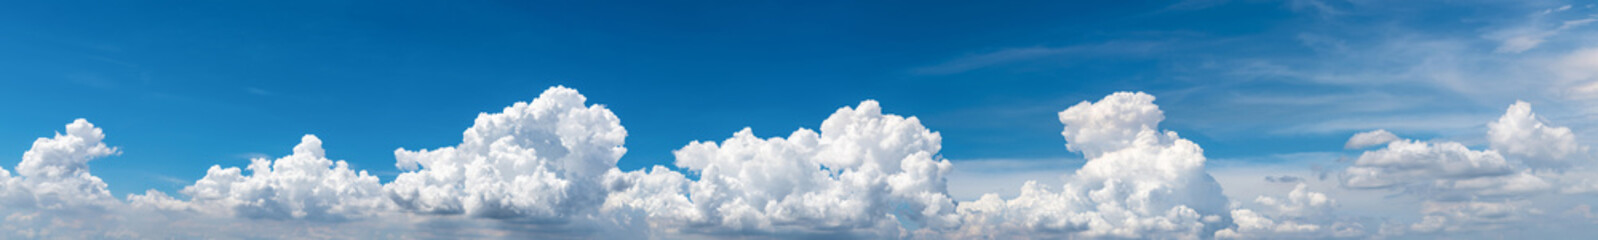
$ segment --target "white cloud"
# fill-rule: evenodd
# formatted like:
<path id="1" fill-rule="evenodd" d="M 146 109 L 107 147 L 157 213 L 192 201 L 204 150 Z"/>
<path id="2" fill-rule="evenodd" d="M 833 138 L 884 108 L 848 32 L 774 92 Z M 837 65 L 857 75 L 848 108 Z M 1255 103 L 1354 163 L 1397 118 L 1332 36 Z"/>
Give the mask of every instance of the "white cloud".
<path id="1" fill-rule="evenodd" d="M 1456 142 L 1440 142 L 1432 143 L 1409 140 L 1391 142 L 1387 148 L 1365 152 L 1340 175 L 1343 186 L 1360 189 L 1387 189 L 1396 190 L 1431 200 L 1454 201 L 1481 198 L 1509 198 L 1542 192 L 1550 189 L 1551 184 L 1528 171 L 1520 170 L 1495 151 L 1479 151 L 1471 150 Z"/>
<path id="2" fill-rule="evenodd" d="M 1500 199 L 1514 199 L 1562 188 L 1568 192 L 1581 187 L 1568 185 L 1581 182 L 1567 174 L 1539 172 L 1545 170 L 1565 169 L 1586 157 L 1586 147 L 1578 144 L 1569 128 L 1548 125 L 1531 112 L 1530 104 L 1517 101 L 1498 120 L 1488 124 L 1487 138 L 1493 150 L 1472 150 L 1457 142 L 1423 142 L 1412 140 L 1393 141 L 1386 148 L 1365 152 L 1342 172 L 1341 181 L 1344 186 L 1353 188 L 1398 190 L 1433 201 L 1450 201 Z M 1585 171 L 1584 167 L 1573 171 Z"/>
<path id="3" fill-rule="evenodd" d="M 466 214 L 472 216 L 499 218 L 522 218 L 560 222 L 573 216 L 586 214 L 602 204 L 606 195 L 600 184 L 605 173 L 611 169 L 626 150 L 623 146 L 627 133 L 616 116 L 601 105 L 585 106 L 586 98 L 573 89 L 553 86 L 531 102 L 518 102 L 499 113 L 481 113 L 473 126 L 464 132 L 462 143 L 457 146 L 418 151 L 396 150 L 397 167 L 411 171 L 399 174 L 393 181 L 384 187 L 389 197 L 399 206 L 409 211 L 438 214 Z"/>
<path id="4" fill-rule="evenodd" d="M 1285 236 L 1293 236 L 1293 234 L 1305 234 L 1319 231 L 1323 229 L 1322 226 L 1311 224 L 1304 224 L 1292 221 L 1277 221 L 1261 215 L 1250 209 L 1238 209 L 1231 212 L 1234 222 L 1237 226 L 1234 228 L 1224 229 L 1215 233 L 1215 238 L 1231 238 L 1229 239 L 1257 238 L 1264 239 L 1268 236 L 1276 237 Z"/>
<path id="5" fill-rule="evenodd" d="M 1060 119 L 1066 126 L 1062 133 L 1069 149 L 1083 153 L 1088 159 L 1085 165 L 1069 178 L 1059 193 L 1031 181 L 1023 186 L 1021 195 L 1008 201 L 991 194 L 972 202 L 962 202 L 958 209 L 967 224 L 953 234 L 959 237 L 1039 237 L 1198 238 L 1212 234 L 1230 221 L 1226 207 L 1227 201 L 1218 184 L 1204 170 L 1205 159 L 1199 146 L 1168 131 L 1162 132 L 1155 129 L 1164 116 L 1149 94 L 1124 92 L 1110 95 L 1096 103 L 1084 102 L 1060 112 Z"/>
<path id="6" fill-rule="evenodd" d="M 1361 149 L 1373 146 L 1380 145 L 1399 140 L 1397 136 L 1383 129 L 1380 129 L 1372 131 L 1359 133 L 1350 138 L 1345 144 L 1344 149 Z"/>
<path id="7" fill-rule="evenodd" d="M 37 138 L 30 149 L 23 154 L 23 158 L 16 169 L 18 175 L 14 178 L 0 168 L 0 201 L 0 206 L 11 208 L 29 208 L 52 209 L 102 206 L 115 202 L 115 198 L 110 195 L 105 182 L 90 173 L 89 162 L 102 157 L 119 154 L 119 149 L 105 145 L 102 141 L 105 137 L 101 129 L 84 119 L 77 119 L 66 126 L 65 134 L 57 132 L 53 138 Z"/>
<path id="8" fill-rule="evenodd" d="M 1299 183 L 1284 197 L 1260 196 L 1253 201 L 1262 208 L 1257 209 L 1237 208 L 1231 211 L 1236 227 L 1216 231 L 1215 238 L 1244 239 L 1320 238 L 1341 238 L 1360 237 L 1366 234 L 1364 226 L 1356 222 L 1344 221 L 1333 214 L 1333 210 L 1337 205 L 1336 201 L 1324 193 L 1308 191 L 1308 184 Z"/>
<path id="9" fill-rule="evenodd" d="M 1280 198 L 1265 196 L 1260 196 L 1255 199 L 1255 202 L 1265 206 L 1277 213 L 1281 215 L 1290 216 L 1300 216 L 1324 214 L 1335 204 L 1335 200 L 1322 193 L 1308 191 L 1308 185 L 1300 183 L 1284 198 Z"/>
<path id="10" fill-rule="evenodd" d="M 30 149 L 26 151 L 16 169 L 18 174 L 14 176 L 0 168 L 0 213 L 4 218 L 0 227 L 0 238 L 116 239 L 122 233 L 111 229 L 108 218 L 116 216 L 104 213 L 120 210 L 123 205 L 110 195 L 105 182 L 91 174 L 89 164 L 93 160 L 121 153 L 117 148 L 108 146 L 102 142 L 106 137 L 101 129 L 84 119 L 77 119 L 66 125 L 65 134 L 58 132 L 52 138 L 37 138 Z"/>
<path id="11" fill-rule="evenodd" d="M 1142 139 L 1138 136 L 1153 131 L 1155 126 L 1164 119 L 1163 112 L 1153 103 L 1154 96 L 1141 93 L 1117 92 L 1096 103 L 1084 101 L 1063 111 L 1058 113 L 1059 119 L 1065 126 L 1061 134 L 1067 141 L 1066 145 L 1069 150 L 1079 152 L 1089 159 L 1094 159 L 1108 152 L 1125 149 Z"/>
<path id="12" fill-rule="evenodd" d="M 1589 181 L 1581 176 L 1591 174 L 1584 161 L 1587 147 L 1579 145 L 1568 128 L 1549 125 L 1532 113 L 1529 103 L 1516 101 L 1498 120 L 1488 124 L 1487 139 L 1493 150 L 1473 150 L 1457 142 L 1423 142 L 1412 140 L 1400 140 L 1390 143 L 1386 148 L 1364 152 L 1354 163 L 1343 170 L 1340 180 L 1343 186 L 1358 189 L 1382 189 L 1395 190 L 1402 196 L 1411 196 L 1423 201 L 1420 220 L 1411 224 L 1383 226 L 1383 235 L 1495 230 L 1509 223 L 1526 221 L 1541 211 L 1528 205 L 1533 197 L 1546 194 L 1580 192 L 1586 188 L 1582 185 Z"/>
<path id="13" fill-rule="evenodd" d="M 561 238 L 641 238 L 643 213 L 623 211 L 579 216 L 553 225 L 549 218 L 487 219 L 474 216 L 500 217 L 504 215 L 483 214 L 471 216 L 455 215 L 411 214 L 400 210 L 396 203 L 376 177 L 350 168 L 348 163 L 328 159 L 319 139 L 307 134 L 288 156 L 273 160 L 257 158 L 245 170 L 212 166 L 205 177 L 181 191 L 191 199 L 181 200 L 155 190 L 129 196 L 125 203 L 110 196 L 102 181 L 88 173 L 88 160 L 118 153 L 100 142 L 105 137 L 98 128 L 80 119 L 54 138 L 41 138 L 25 156 L 17 177 L 0 168 L 0 214 L 6 217 L 0 227 L 0 238 L 137 239 L 160 238 L 291 238 L 298 239 L 403 238 L 407 237 L 436 238 L 554 237 Z M 469 129 L 464 150 L 479 150 L 473 141 L 497 143 L 494 156 L 475 155 L 466 157 L 508 161 L 515 166 L 487 166 L 476 170 L 495 172 L 515 169 L 545 154 L 566 156 L 558 159 L 597 159 L 575 150 L 598 152 L 600 163 L 573 161 L 563 162 L 558 176 L 570 176 L 567 182 L 548 182 L 572 185 L 575 191 L 548 193 L 565 198 L 585 197 L 578 191 L 593 193 L 588 206 L 554 206 L 558 208 L 592 212 L 604 199 L 604 189 L 598 184 L 602 174 L 614 171 L 614 161 L 623 151 L 619 138 L 626 136 L 613 115 L 599 106 L 582 108 L 582 97 L 569 89 L 556 87 L 546 93 L 545 100 L 506 108 L 524 116 L 484 115 L 478 125 L 489 127 Z M 401 167 L 409 160 L 414 173 L 423 177 L 461 173 L 436 171 L 457 158 L 433 159 L 425 151 L 406 158 L 402 149 Z M 487 184 L 494 187 L 510 187 L 508 183 L 492 183 L 476 177 L 477 182 L 458 185 Z M 514 122 L 522 117 L 549 120 L 530 124 Z M 512 190 L 475 188 L 474 193 L 507 192 Z M 438 197 L 467 198 L 475 196 L 448 195 Z M 519 149 L 517 143 L 537 146 Z"/>
<path id="14" fill-rule="evenodd" d="M 305 135 L 293 149 L 293 154 L 274 160 L 262 158 L 252 159 L 247 169 L 251 173 L 246 175 L 237 167 L 224 168 L 214 165 L 207 170 L 207 175 L 193 185 L 183 188 L 181 192 L 192 199 L 188 202 L 177 201 L 159 191 L 148 191 L 145 196 L 133 195 L 128 198 L 133 205 L 169 210 L 196 210 L 206 213 L 249 218 L 286 219 L 341 220 L 368 217 L 393 208 L 392 203 L 384 198 L 379 179 L 364 172 L 351 170 L 346 162 L 330 160 L 326 156 L 320 139 L 312 135 Z"/>
<path id="15" fill-rule="evenodd" d="M 902 234 L 900 222 L 910 222 L 926 231 L 957 226 L 953 200 L 947 194 L 945 178 L 953 165 L 936 154 L 941 148 L 941 136 L 923 127 L 917 118 L 884 114 L 876 101 L 865 101 L 855 108 L 843 107 L 824 120 L 819 132 L 801 128 L 785 138 L 760 139 L 748 128 L 721 142 L 694 142 L 674 152 L 677 158 L 675 164 L 698 175 L 698 181 L 684 181 L 682 175 L 659 167 L 649 173 L 629 172 L 614 179 L 628 190 L 613 193 L 607 207 L 613 204 L 644 209 L 651 214 L 651 224 L 692 233 L 744 233 L 793 235 L 838 234 L 878 238 L 893 237 Z"/>
<path id="16" fill-rule="evenodd" d="M 759 138 L 747 128 L 720 142 L 693 142 L 674 152 L 680 172 L 664 166 L 625 173 L 615 168 L 627 133 L 613 113 L 570 89 L 556 86 L 529 103 L 518 103 L 497 114 L 481 114 L 457 146 L 421 151 L 396 150 L 397 166 L 407 171 L 385 186 L 375 177 L 328 158 L 319 138 L 306 134 L 290 155 L 275 159 L 257 158 L 244 168 L 212 166 L 205 177 L 182 191 L 189 199 L 179 199 L 154 189 L 118 202 L 88 170 L 89 161 L 119 152 L 103 143 L 102 131 L 82 119 L 67 126 L 66 133 L 37 140 L 13 173 L 0 168 L 0 213 L 6 215 L 0 238 L 392 238 L 408 236 L 427 238 L 561 237 L 584 238 L 698 238 L 768 236 L 892 238 L 1318 238 L 1367 237 L 1364 225 L 1339 214 L 1339 201 L 1323 190 L 1380 189 L 1423 202 L 1415 221 L 1384 226 L 1383 233 L 1441 233 L 1501 227 L 1508 223 L 1536 220 L 1539 211 L 1527 196 L 1596 190 L 1585 152 L 1568 128 L 1547 125 L 1522 102 L 1512 105 L 1500 119 L 1487 125 L 1492 150 L 1473 150 L 1458 142 L 1405 140 L 1381 130 L 1354 135 L 1344 147 L 1387 146 L 1364 152 L 1339 173 L 1338 188 L 1307 177 L 1260 193 L 1247 208 L 1231 203 L 1205 168 L 1208 161 L 1198 144 L 1158 128 L 1165 117 L 1150 94 L 1114 93 L 1096 102 L 1082 102 L 1059 113 L 1067 149 L 1085 155 L 1084 165 L 1055 184 L 1024 183 L 1012 199 L 993 194 L 957 204 L 949 194 L 948 179 L 956 165 L 940 157 L 942 137 L 913 118 L 883 113 L 875 100 L 840 109 L 823 121 L 819 130 L 800 129 L 784 137 Z M 1537 161 L 1566 163 L 1573 167 L 1553 172 Z M 992 161 L 986 167 L 1036 164 Z"/>
<path id="17" fill-rule="evenodd" d="M 1540 168 L 1551 168 L 1568 166 L 1571 162 L 1586 154 L 1588 149 L 1578 144 L 1570 128 L 1550 126 L 1533 114 L 1529 103 L 1518 101 L 1509 107 L 1505 114 L 1498 120 L 1488 124 L 1487 138 L 1492 148 L 1508 156 L 1518 158 L 1529 166 Z"/>

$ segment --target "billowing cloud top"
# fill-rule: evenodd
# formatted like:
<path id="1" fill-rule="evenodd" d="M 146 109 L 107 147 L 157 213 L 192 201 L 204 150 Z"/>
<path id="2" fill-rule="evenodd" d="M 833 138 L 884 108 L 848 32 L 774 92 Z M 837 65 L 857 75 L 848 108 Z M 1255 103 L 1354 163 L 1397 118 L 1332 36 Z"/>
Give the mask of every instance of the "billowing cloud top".
<path id="1" fill-rule="evenodd" d="M 107 184 L 97 177 L 90 174 L 89 162 L 95 159 L 120 153 L 117 149 L 106 145 L 102 141 L 105 137 L 101 129 L 84 119 L 77 119 L 66 126 L 66 134 L 58 133 L 52 138 L 37 138 L 30 149 L 23 154 L 23 158 L 16 168 L 18 178 L 11 178 L 8 173 L 0 168 L 0 200 L 4 200 L 5 206 L 30 206 L 47 209 L 54 209 L 96 206 L 103 205 L 115 200 L 106 188 Z"/>
<path id="2" fill-rule="evenodd" d="M 1572 131 L 1566 127 L 1548 126 L 1533 113 L 1530 104 L 1523 101 L 1518 101 L 1509 107 L 1505 114 L 1498 120 L 1488 124 L 1487 138 L 1493 149 L 1499 150 L 1503 154 L 1520 158 L 1528 165 L 1541 168 L 1564 167 L 1569 165 L 1574 160 L 1587 153 L 1587 149 L 1583 146 L 1579 146 Z"/>
<path id="3" fill-rule="evenodd" d="M 1219 186 L 1204 170 L 1205 158 L 1200 147 L 1173 132 L 1156 130 L 1157 124 L 1165 118 L 1154 102 L 1154 96 L 1142 93 L 1121 92 L 1110 95 L 1095 103 L 1083 102 L 1060 112 L 1060 121 L 1065 124 L 1064 135 L 1071 149 L 1082 152 L 1089 161 L 1071 177 L 1059 193 L 1032 181 L 1023 186 L 1021 195 L 1014 199 L 1002 200 L 991 193 L 974 202 L 962 203 L 959 208 L 968 221 L 961 233 L 967 237 L 1008 238 L 1023 236 L 1035 238 L 1070 237 L 1103 238 L 1195 238 L 1209 235 L 1227 225 L 1230 220 L 1226 207 L 1227 201 Z"/>
<path id="4" fill-rule="evenodd" d="M 601 105 L 586 106 L 586 98 L 573 89 L 561 87 L 547 89 L 533 102 L 518 102 L 499 113 L 479 115 L 473 126 L 464 132 L 461 145 L 436 149 L 413 151 L 399 149 L 395 151 L 398 168 L 415 171 L 402 173 L 384 188 L 396 204 L 410 211 L 440 214 L 455 214 L 499 218 L 533 218 L 558 221 L 575 214 L 581 214 L 602 204 L 606 195 L 600 186 L 603 174 L 612 169 L 626 150 L 623 146 L 627 133 L 616 116 Z"/>
<path id="5" fill-rule="evenodd" d="M 676 152 L 676 165 L 697 174 L 698 181 L 685 181 L 678 173 L 665 173 L 660 167 L 646 176 L 636 172 L 619 178 L 631 188 L 611 198 L 619 204 L 642 208 L 653 214 L 652 219 L 657 225 L 678 227 L 695 232 L 764 232 L 786 234 L 847 234 L 863 236 L 890 237 L 900 235 L 900 222 L 913 222 L 928 229 L 948 228 L 958 225 L 953 202 L 947 194 L 945 176 L 953 166 L 936 155 L 941 147 L 941 135 L 924 128 L 916 118 L 884 114 L 876 101 L 865 101 L 855 108 L 843 107 L 823 121 L 820 133 L 807 129 L 796 130 L 786 138 L 759 139 L 747 128 L 720 142 L 694 142 Z M 661 188 L 681 191 L 660 195 Z"/>
<path id="6" fill-rule="evenodd" d="M 477 238 L 514 237 L 631 238 L 1002 238 L 1364 238 L 1490 229 L 1546 212 L 1528 205 L 1537 195 L 1583 193 L 1598 189 L 1587 147 L 1575 143 L 1573 131 L 1538 120 L 1526 102 L 1516 102 L 1501 119 L 1488 124 L 1489 149 L 1474 150 L 1459 142 L 1407 140 L 1382 130 L 1353 135 L 1344 148 L 1384 147 L 1364 152 L 1336 171 L 1335 185 L 1345 191 L 1379 191 L 1422 201 L 1419 220 L 1378 222 L 1339 215 L 1340 201 L 1313 185 L 1319 181 L 1283 176 L 1295 187 L 1281 195 L 1254 196 L 1250 202 L 1231 201 L 1206 169 L 1207 159 L 1200 145 L 1158 127 L 1165 118 L 1152 95 L 1138 92 L 1117 92 L 1094 102 L 1084 101 L 1058 113 L 1067 150 L 1081 153 L 1088 161 L 1056 186 L 1027 181 L 1013 199 L 989 193 L 974 201 L 956 202 L 946 191 L 955 165 L 941 156 L 942 135 L 923 126 L 918 118 L 886 114 L 876 100 L 841 108 L 821 122 L 820 130 L 799 129 L 783 137 L 760 138 L 748 127 L 721 141 L 694 141 L 675 151 L 675 165 L 623 172 L 617 168 L 627 133 L 615 115 L 569 88 L 552 87 L 530 102 L 518 102 L 499 113 L 481 113 L 458 145 L 428 150 L 395 150 L 397 168 L 407 170 L 388 183 L 329 156 L 318 136 L 304 135 L 289 155 L 274 159 L 255 158 L 245 168 L 212 166 L 203 178 L 182 189 L 182 199 L 153 189 L 120 201 L 110 195 L 103 181 L 89 173 L 89 161 L 119 153 L 102 142 L 106 135 L 84 119 L 75 120 L 53 138 L 38 138 L 13 173 L 0 168 L 0 214 L 6 215 L 0 236 L 23 238 Z"/>
<path id="7" fill-rule="evenodd" d="M 181 192 L 191 197 L 194 206 L 177 206 L 181 208 L 200 208 L 209 212 L 229 213 L 240 217 L 278 219 L 305 218 L 323 220 L 341 220 L 368 216 L 391 207 L 391 203 L 382 198 L 382 189 L 378 179 L 362 171 L 358 172 L 351 170 L 346 162 L 329 160 L 326 156 L 320 139 L 312 135 L 305 135 L 293 149 L 293 154 L 274 160 L 260 158 L 252 159 L 247 168 L 251 174 L 245 176 L 239 168 L 214 166 L 207 170 L 207 175 L 192 185 L 184 188 Z M 134 203 L 157 204 L 159 199 L 144 199 Z"/>

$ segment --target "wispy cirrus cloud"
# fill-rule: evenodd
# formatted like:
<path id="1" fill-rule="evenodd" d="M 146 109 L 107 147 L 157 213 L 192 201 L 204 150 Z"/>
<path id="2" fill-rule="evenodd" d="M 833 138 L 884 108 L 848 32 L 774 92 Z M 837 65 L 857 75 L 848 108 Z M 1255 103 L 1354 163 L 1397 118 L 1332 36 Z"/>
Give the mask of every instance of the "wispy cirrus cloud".
<path id="1" fill-rule="evenodd" d="M 926 75 L 941 75 L 954 74 L 1003 65 L 1023 62 L 1056 60 L 1063 57 L 1083 58 L 1088 57 L 1110 57 L 1145 54 L 1156 50 L 1165 44 L 1160 42 L 1132 41 L 1125 42 L 1110 42 L 1098 44 L 1057 47 L 1035 47 L 1009 48 L 990 52 L 975 54 L 957 58 L 929 66 L 921 67 L 910 70 L 911 74 Z"/>

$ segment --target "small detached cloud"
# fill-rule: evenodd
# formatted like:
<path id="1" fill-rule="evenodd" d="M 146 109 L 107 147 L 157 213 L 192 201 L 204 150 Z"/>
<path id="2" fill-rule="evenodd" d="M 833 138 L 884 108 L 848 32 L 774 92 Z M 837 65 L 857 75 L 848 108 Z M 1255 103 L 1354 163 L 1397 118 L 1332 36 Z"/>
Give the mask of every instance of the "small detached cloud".
<path id="1" fill-rule="evenodd" d="M 1350 138 L 1344 146 L 1345 149 L 1360 149 L 1380 145 L 1399 140 L 1397 136 L 1383 129 L 1380 129 L 1372 131 L 1359 133 Z"/>

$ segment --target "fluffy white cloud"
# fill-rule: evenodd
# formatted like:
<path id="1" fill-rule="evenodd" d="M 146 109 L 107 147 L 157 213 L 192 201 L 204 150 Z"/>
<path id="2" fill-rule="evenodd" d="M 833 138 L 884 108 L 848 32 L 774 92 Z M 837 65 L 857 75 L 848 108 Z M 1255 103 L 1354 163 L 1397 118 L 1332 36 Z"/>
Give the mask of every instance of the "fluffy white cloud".
<path id="1" fill-rule="evenodd" d="M 1266 217 L 1250 209 L 1238 209 L 1231 212 L 1234 222 L 1237 226 L 1234 228 L 1224 229 L 1215 233 L 1215 237 L 1220 238 L 1267 238 L 1263 236 L 1290 236 L 1294 234 L 1304 234 L 1319 231 L 1324 227 L 1312 224 L 1305 224 L 1292 221 L 1283 221 L 1279 222 Z"/>
<path id="2" fill-rule="evenodd" d="M 53 138 L 37 138 L 30 149 L 23 154 L 23 158 L 16 168 L 17 176 L 12 178 L 9 173 L 0 168 L 0 207 L 54 209 L 100 206 L 115 203 L 115 198 L 110 195 L 105 182 L 90 173 L 89 162 L 95 159 L 120 153 L 117 148 L 106 146 L 102 141 L 105 137 L 101 129 L 84 119 L 77 119 L 66 126 L 65 134 L 57 132 Z"/>
<path id="3" fill-rule="evenodd" d="M 1498 120 L 1488 124 L 1487 138 L 1492 148 L 1508 156 L 1518 158 L 1527 165 L 1537 168 L 1552 168 L 1569 166 L 1573 160 L 1582 159 L 1587 153 L 1587 148 L 1578 144 L 1572 131 L 1566 127 L 1549 126 L 1536 116 L 1532 111 L 1530 104 L 1522 101 L 1518 101 L 1509 107 L 1505 114 Z"/>
<path id="4" fill-rule="evenodd" d="M 790 234 L 842 234 L 859 236 L 892 237 L 902 234 L 900 221 L 912 222 L 924 229 L 948 228 L 958 224 L 958 217 L 954 215 L 954 203 L 947 194 L 945 176 L 953 166 L 936 155 L 941 148 L 941 136 L 923 127 L 917 118 L 883 114 L 877 102 L 865 101 L 855 108 L 843 107 L 823 121 L 819 132 L 801 128 L 785 138 L 759 139 L 747 128 L 720 142 L 694 142 L 676 151 L 676 165 L 697 174 L 699 181 L 685 181 L 682 175 L 657 166 L 651 173 L 632 172 L 616 175 L 611 185 L 627 190 L 613 193 L 607 207 L 625 206 L 646 209 L 655 225 L 681 229 L 686 232 L 721 233 L 732 232 Z"/>
<path id="5" fill-rule="evenodd" d="M 1230 220 L 1226 199 L 1216 181 L 1204 171 L 1205 158 L 1198 144 L 1181 138 L 1175 132 L 1155 130 L 1164 117 L 1150 94 L 1121 92 L 1110 95 L 1095 103 L 1083 102 L 1060 112 L 1068 148 L 1083 153 L 1088 162 L 1071 177 L 1058 193 L 1034 182 L 1025 185 L 1020 196 L 1005 201 L 994 195 L 988 195 L 974 202 L 962 202 L 959 208 L 966 225 L 954 235 L 962 237 L 1057 237 L 1061 234 L 1071 237 L 1102 238 L 1198 238 L 1207 236 L 1227 225 Z"/>
<path id="6" fill-rule="evenodd" d="M 346 162 L 330 160 L 326 156 L 320 139 L 312 135 L 305 135 L 293 149 L 293 154 L 274 160 L 262 158 L 252 159 L 247 168 L 250 174 L 245 174 L 237 167 L 223 168 L 215 164 L 207 170 L 207 175 L 192 185 L 184 188 L 180 191 L 192 199 L 188 202 L 178 201 L 158 191 L 149 191 L 144 196 L 134 195 L 128 198 L 133 205 L 172 210 L 181 209 L 248 218 L 338 220 L 367 217 L 392 208 L 391 202 L 384 198 L 379 179 L 364 172 L 351 170 Z"/>
<path id="7" fill-rule="evenodd" d="M 1164 118 L 1163 111 L 1153 104 L 1154 96 L 1142 93 L 1118 92 L 1104 98 L 1097 103 L 1081 102 L 1057 114 L 1065 127 L 1061 134 L 1067 141 L 1066 145 L 1069 150 L 1081 153 L 1088 159 L 1094 159 L 1108 152 L 1126 149 L 1136 141 L 1141 140 L 1138 136 L 1158 125 Z"/>
<path id="8" fill-rule="evenodd" d="M 32 147 L 24 153 L 14 175 L 0 168 L 0 216 L 5 217 L 0 222 L 0 238 L 110 239 L 121 238 L 118 232 L 112 229 L 105 213 L 121 209 L 122 203 L 110 195 L 105 182 L 91 174 L 89 164 L 92 160 L 120 153 L 117 148 L 107 146 L 102 142 L 105 138 L 103 131 L 84 119 L 77 119 L 66 125 L 65 133 L 57 132 L 54 137 L 36 139 Z"/>
<path id="9" fill-rule="evenodd" d="M 1397 136 L 1383 129 L 1379 129 L 1373 131 L 1358 133 L 1349 139 L 1345 144 L 1345 149 L 1360 149 L 1383 144 L 1399 140 Z"/>
<path id="10" fill-rule="evenodd" d="M 595 238 L 774 236 L 890 238 L 1330 238 L 1367 237 L 1363 224 L 1335 214 L 1338 202 L 1327 194 L 1310 190 L 1309 179 L 1266 178 L 1298 184 L 1284 195 L 1254 197 L 1250 208 L 1231 203 L 1205 168 L 1203 149 L 1173 132 L 1157 129 L 1164 116 L 1148 93 L 1116 93 L 1096 102 L 1082 102 L 1059 113 L 1068 149 L 1082 153 L 1088 161 L 1056 186 L 1027 182 L 1015 198 L 1005 199 L 993 194 L 958 204 L 948 195 L 946 177 L 955 166 L 940 156 L 942 136 L 924 127 L 917 118 L 885 114 L 874 100 L 840 109 L 823 121 L 819 130 L 800 129 L 784 137 L 760 138 L 747 128 L 720 142 L 694 142 L 674 152 L 680 172 L 664 166 L 625 172 L 615 168 L 627 133 L 614 114 L 600 105 L 590 105 L 574 90 L 555 86 L 530 103 L 517 103 L 500 113 L 481 114 L 457 146 L 418 151 L 396 150 L 397 167 L 407 170 L 389 184 L 327 156 L 319 138 L 306 134 L 290 155 L 276 159 L 256 158 L 245 168 L 212 166 L 205 177 L 181 191 L 189 199 L 179 199 L 154 190 L 118 202 L 88 170 L 89 160 L 115 154 L 99 129 L 81 119 L 67 126 L 66 133 L 37 140 L 13 173 L 0 168 L 0 212 L 5 214 L 0 238 L 394 238 L 398 237 L 475 238 L 517 236 Z M 1424 202 L 1419 222 L 1384 224 L 1382 234 L 1447 232 L 1496 228 L 1539 215 L 1526 196 L 1596 189 L 1585 151 L 1568 128 L 1548 125 L 1531 113 L 1529 105 L 1520 101 L 1487 128 L 1492 150 L 1473 150 L 1460 143 L 1407 140 L 1381 130 L 1357 134 L 1344 147 L 1387 146 L 1365 152 L 1339 172 L 1338 185 L 1351 189 L 1389 190 Z M 231 229 L 271 229 L 267 233 Z"/>
<path id="11" fill-rule="evenodd" d="M 472 127 L 466 130 L 460 145 L 430 150 L 409 151 L 401 148 L 395 151 L 398 167 L 410 171 L 402 173 L 384 188 L 391 199 L 399 206 L 409 211 L 440 214 L 465 214 L 473 216 L 496 218 L 523 218 L 544 221 L 562 221 L 598 208 L 603 202 L 607 194 L 601 184 L 605 173 L 614 168 L 617 161 L 627 150 L 622 146 L 627 133 L 616 116 L 601 105 L 586 105 L 586 98 L 573 89 L 553 86 L 531 102 L 518 102 L 499 113 L 479 115 Z"/>

